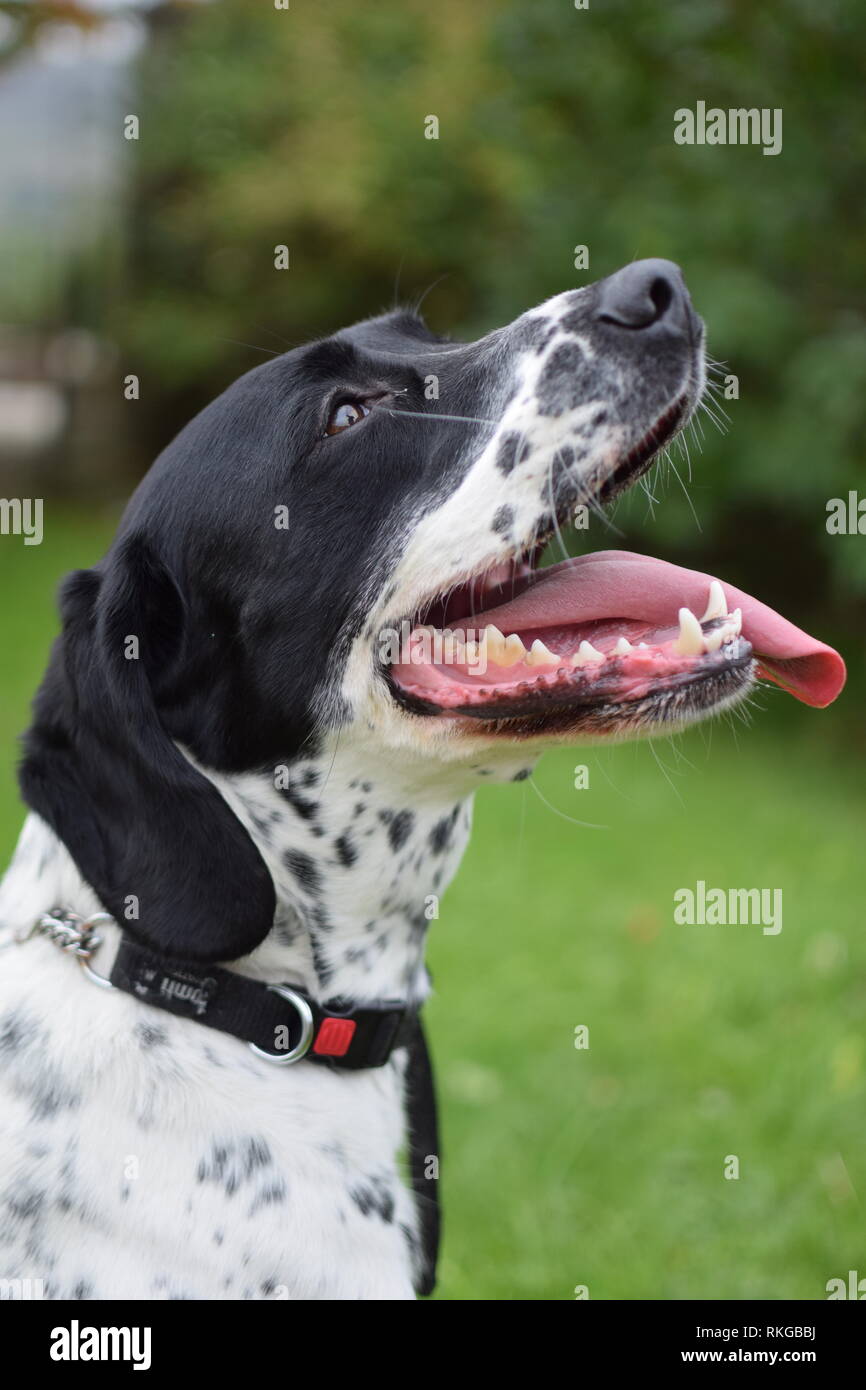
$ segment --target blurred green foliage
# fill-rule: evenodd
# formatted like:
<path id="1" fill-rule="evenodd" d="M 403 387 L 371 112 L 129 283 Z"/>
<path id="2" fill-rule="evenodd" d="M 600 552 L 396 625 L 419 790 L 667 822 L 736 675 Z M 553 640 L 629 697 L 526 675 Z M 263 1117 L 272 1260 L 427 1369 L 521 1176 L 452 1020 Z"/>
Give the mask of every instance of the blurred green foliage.
<path id="1" fill-rule="evenodd" d="M 740 399 L 727 403 L 730 432 L 723 438 L 705 417 L 703 451 L 692 463 L 691 502 L 676 484 L 652 519 L 641 494 L 623 504 L 617 518 L 628 543 L 682 559 L 731 557 L 729 577 L 805 622 L 815 614 L 830 639 L 860 626 L 866 585 L 865 538 L 826 535 L 826 501 L 864 484 L 862 440 L 866 421 L 866 282 L 863 230 L 866 147 L 862 73 L 866 12 L 859 0 L 702 0 L 608 0 L 580 12 L 564 0 L 438 0 L 361 6 L 346 0 L 285 10 L 221 0 L 159 26 L 142 67 L 132 201 L 126 224 L 128 258 L 117 323 L 127 357 L 144 375 L 151 404 L 141 419 L 156 446 L 229 379 L 260 359 L 241 343 L 277 351 L 429 290 L 424 309 L 434 328 L 460 336 L 481 334 L 554 292 L 601 277 L 634 257 L 659 254 L 679 261 L 709 329 L 710 351 L 740 378 Z M 678 146 L 673 142 L 674 110 L 702 99 L 710 106 L 783 108 L 784 147 L 775 158 L 755 146 Z M 573 247 L 590 246 L 590 272 L 575 272 Z M 291 270 L 274 270 L 274 246 L 290 248 Z M 439 140 L 424 139 L 424 120 L 439 116 Z"/>

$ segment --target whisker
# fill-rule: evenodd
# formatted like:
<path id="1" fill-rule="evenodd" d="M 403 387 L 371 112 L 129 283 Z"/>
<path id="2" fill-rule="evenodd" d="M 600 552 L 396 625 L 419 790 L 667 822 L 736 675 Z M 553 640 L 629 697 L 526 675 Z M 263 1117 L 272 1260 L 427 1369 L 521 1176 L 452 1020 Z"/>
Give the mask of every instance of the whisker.
<path id="1" fill-rule="evenodd" d="M 651 737 L 647 742 L 650 751 L 654 759 L 683 809 L 685 809 L 685 803 L 668 770 L 661 759 L 655 745 L 654 741 Z"/>
<path id="2" fill-rule="evenodd" d="M 432 419 L 441 421 L 490 425 L 496 425 L 499 421 L 482 417 L 475 417 L 445 414 L 436 412 L 406 410 L 373 404 L 373 408 L 397 416 L 407 416 L 424 419 Z"/>
<path id="3" fill-rule="evenodd" d="M 707 415 L 720 433 L 726 434 L 729 428 L 730 414 L 715 401 L 713 407 L 705 400 L 701 402 L 701 408 Z"/>
<path id="4" fill-rule="evenodd" d="M 452 274 L 452 272 L 445 272 L 432 282 L 415 303 L 414 308 L 415 313 L 419 313 L 422 306 L 425 300 L 430 293 Z"/>
<path id="5" fill-rule="evenodd" d="M 284 355 L 280 352 L 240 340 L 228 339 L 217 339 L 222 342 L 240 346 L 261 352 L 267 355 L 278 357 Z"/>
<path id="6" fill-rule="evenodd" d="M 651 491 L 649 485 L 649 481 L 647 477 L 641 477 L 638 481 L 641 489 L 647 497 L 649 514 L 651 519 L 655 521 L 655 513 L 654 508 L 656 500 Z"/>
<path id="7" fill-rule="evenodd" d="M 394 309 L 398 310 L 400 306 L 399 293 L 400 280 L 405 259 L 405 252 L 399 262 L 395 277 L 393 304 Z"/>
<path id="8" fill-rule="evenodd" d="M 536 783 L 533 776 L 528 779 L 530 785 L 544 805 L 556 815 L 582 828 L 603 829 L 609 829 L 608 825 L 585 822 L 576 819 L 552 805 L 545 797 Z"/>
<path id="9" fill-rule="evenodd" d="M 686 498 L 698 532 L 702 532 L 702 528 L 695 508 L 689 493 L 672 459 L 670 459 L 671 468 Z"/>
<path id="10" fill-rule="evenodd" d="M 256 325 L 251 325 L 256 332 L 260 332 L 272 337 L 283 344 L 288 349 L 292 349 L 304 345 L 296 341 L 294 342 L 286 339 L 281 335 L 271 330 L 264 326 Z"/>

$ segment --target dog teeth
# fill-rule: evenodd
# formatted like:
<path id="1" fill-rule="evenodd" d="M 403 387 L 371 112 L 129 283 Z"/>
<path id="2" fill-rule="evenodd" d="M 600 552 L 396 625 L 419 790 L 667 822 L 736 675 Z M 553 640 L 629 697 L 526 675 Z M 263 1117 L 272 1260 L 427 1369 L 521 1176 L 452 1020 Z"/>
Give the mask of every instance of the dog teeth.
<path id="1" fill-rule="evenodd" d="M 682 656 L 692 656 L 702 654 L 705 649 L 705 639 L 699 622 L 690 609 L 684 607 L 679 610 L 679 634 L 672 644 L 672 651 L 676 654 Z"/>
<path id="2" fill-rule="evenodd" d="M 704 639 L 707 651 L 715 651 L 740 635 L 742 624 L 741 610 L 737 609 L 728 618 L 726 622 L 706 635 Z"/>
<path id="3" fill-rule="evenodd" d="M 528 654 L 524 659 L 527 666 L 537 666 L 554 664 L 559 665 L 560 658 L 554 653 L 550 651 L 540 639 L 533 640 L 533 642 Z"/>
<path id="4" fill-rule="evenodd" d="M 570 659 L 556 654 L 540 639 L 535 639 L 528 650 L 519 634 L 504 635 L 495 625 L 489 624 L 478 634 L 478 640 L 465 640 L 461 631 L 451 633 L 452 660 L 457 664 L 474 666 L 483 660 L 505 669 L 522 662 L 528 667 L 558 667 L 568 661 L 573 668 L 580 668 L 604 662 L 608 657 L 623 657 L 635 652 L 649 651 L 652 646 L 643 640 L 634 646 L 624 635 L 619 637 L 611 651 L 605 653 L 596 648 L 587 640 L 581 641 L 578 650 Z M 742 612 L 739 608 L 727 614 L 725 594 L 720 581 L 712 580 L 710 586 L 707 607 L 701 620 L 687 607 L 679 608 L 679 632 L 670 646 L 671 654 L 683 657 L 715 652 L 740 635 L 742 628 Z M 438 630 L 428 624 L 412 629 L 410 640 L 413 646 L 442 637 Z M 704 623 L 716 624 L 705 634 L 701 628 Z M 556 673 L 547 673 L 552 680 Z"/>
<path id="5" fill-rule="evenodd" d="M 523 660 L 526 654 L 526 647 L 518 634 L 511 634 L 504 639 L 503 654 L 498 664 L 509 667 Z"/>
<path id="6" fill-rule="evenodd" d="M 510 667 L 527 658 L 527 651 L 521 638 L 516 634 L 512 634 L 507 637 L 494 625 L 488 624 L 481 634 L 480 651 L 490 662 L 501 667 Z"/>
<path id="7" fill-rule="evenodd" d="M 486 626 L 481 635 L 481 642 L 487 658 L 496 664 L 502 664 L 501 659 L 504 652 L 505 641 L 504 636 L 498 628 L 491 624 Z"/>
<path id="8" fill-rule="evenodd" d="M 604 654 L 593 647 L 589 641 L 583 640 L 580 644 L 578 651 L 571 659 L 571 664 L 576 667 L 582 667 L 605 660 Z"/>
<path id="9" fill-rule="evenodd" d="M 703 623 L 720 618 L 726 617 L 728 612 L 725 594 L 719 581 L 713 580 L 710 585 L 707 609 L 699 622 Z"/>

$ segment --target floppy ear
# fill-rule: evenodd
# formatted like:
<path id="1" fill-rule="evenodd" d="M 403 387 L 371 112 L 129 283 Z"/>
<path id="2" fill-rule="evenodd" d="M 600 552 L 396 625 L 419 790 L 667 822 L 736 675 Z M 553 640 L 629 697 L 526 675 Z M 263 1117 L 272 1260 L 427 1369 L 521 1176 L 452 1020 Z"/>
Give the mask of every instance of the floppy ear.
<path id="1" fill-rule="evenodd" d="M 184 603 L 175 583 L 142 537 L 132 536 L 108 557 L 105 571 L 78 571 L 68 577 L 60 596 L 64 627 L 34 706 L 34 722 L 27 735 L 20 779 L 25 800 L 63 840 L 81 873 L 107 909 L 126 928 L 160 951 L 206 962 L 233 959 L 255 948 L 272 926 L 275 904 L 273 881 L 251 838 L 213 785 L 178 751 L 159 719 L 151 682 L 178 664 L 185 638 Z M 124 910 L 131 894 L 137 899 L 138 919 L 129 920 Z"/>

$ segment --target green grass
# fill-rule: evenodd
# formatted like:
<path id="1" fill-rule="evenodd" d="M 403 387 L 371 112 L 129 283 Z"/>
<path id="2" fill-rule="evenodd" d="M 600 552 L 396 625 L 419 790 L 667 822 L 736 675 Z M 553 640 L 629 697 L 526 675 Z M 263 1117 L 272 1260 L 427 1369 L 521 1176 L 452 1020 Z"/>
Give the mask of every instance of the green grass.
<path id="1" fill-rule="evenodd" d="M 705 729 L 657 747 L 675 791 L 645 745 L 546 756 L 535 778 L 548 802 L 568 815 L 608 827 L 585 830 L 556 816 L 527 785 L 487 790 L 480 798 L 473 841 L 435 929 L 430 956 L 438 993 L 429 1011 L 444 1103 L 447 1147 L 443 1167 L 448 1222 L 442 1297 L 561 1300 L 586 1283 L 593 1299 L 821 1298 L 828 1278 L 866 1265 L 862 1200 L 866 1192 L 866 1160 L 862 1140 L 866 941 L 855 869 L 863 854 L 864 795 L 862 772 L 808 737 L 805 709 L 785 741 L 767 737 L 779 696 L 767 696 L 755 730 Z M 700 879 L 710 886 L 782 888 L 785 920 L 779 936 L 764 936 L 759 926 L 678 926 L 673 924 L 673 892 Z M 590 767 L 590 790 L 572 790 L 576 762 Z M 590 1049 L 575 1051 L 572 1034 L 579 1023 L 590 1027 Z M 724 1180 L 725 1155 L 739 1157 L 740 1179 Z"/>
<path id="2" fill-rule="evenodd" d="M 863 1144 L 866 955 L 860 885 L 865 801 L 863 761 L 834 712 L 812 713 L 775 694 L 762 696 L 752 729 L 701 728 L 671 744 L 643 745 L 549 754 L 533 779 L 552 811 L 530 784 L 484 789 L 470 850 L 432 931 L 431 956 L 437 991 L 428 1013 L 443 1102 L 446 1236 L 439 1297 L 451 1299 L 569 1299 L 579 1283 L 596 1299 L 823 1298 L 826 1281 L 853 1268 L 866 1276 L 866 1155 Z M 0 847 L 8 853 L 22 819 L 13 779 L 13 736 L 22 729 L 55 624 L 52 594 L 64 570 L 96 559 L 113 528 L 109 517 L 53 519 L 48 511 L 44 546 L 26 549 L 10 537 L 0 541 L 2 675 Z M 756 926 L 675 926 L 673 892 L 699 879 L 711 886 L 782 888 L 784 929 L 773 938 Z M 590 767 L 590 789 L 574 790 L 573 768 L 580 762 Z M 589 1026 L 589 1050 L 574 1049 L 574 1028 Z M 723 1178 L 726 1155 L 739 1158 L 739 1180 Z M 603 825 L 584 829 L 563 816 Z"/>

